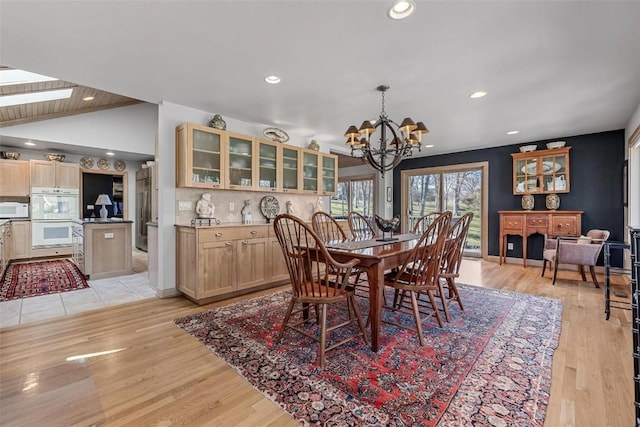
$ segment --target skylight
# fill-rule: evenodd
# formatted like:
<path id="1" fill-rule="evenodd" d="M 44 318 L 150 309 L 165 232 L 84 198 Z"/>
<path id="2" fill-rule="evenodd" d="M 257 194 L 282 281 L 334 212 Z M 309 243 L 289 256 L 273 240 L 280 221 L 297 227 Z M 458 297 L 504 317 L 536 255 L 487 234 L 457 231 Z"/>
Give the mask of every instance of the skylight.
<path id="1" fill-rule="evenodd" d="M 41 92 L 34 92 L 0 96 L 0 107 L 4 107 L 25 104 L 71 98 L 73 88 L 66 88 L 64 89 L 53 90 Z"/>
<path id="2" fill-rule="evenodd" d="M 33 83 L 49 81 L 55 81 L 59 79 L 22 70 L 16 69 L 4 69 L 0 71 L 0 86 Z"/>

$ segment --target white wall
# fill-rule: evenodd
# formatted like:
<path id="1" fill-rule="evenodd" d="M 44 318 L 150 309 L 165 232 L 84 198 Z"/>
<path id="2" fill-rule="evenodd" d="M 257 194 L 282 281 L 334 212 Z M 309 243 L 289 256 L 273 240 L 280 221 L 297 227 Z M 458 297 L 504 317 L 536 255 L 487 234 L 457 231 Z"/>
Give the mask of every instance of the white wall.
<path id="1" fill-rule="evenodd" d="M 640 227 L 640 148 L 628 149 L 628 172 L 629 182 L 628 193 L 628 225 Z M 629 142 L 629 139 L 633 133 L 640 125 L 640 103 L 625 129 L 625 141 Z"/>
<path id="2" fill-rule="evenodd" d="M 155 136 L 158 121 L 157 116 L 157 105 L 144 103 L 130 106 L 111 109 L 12 126 L 0 129 L 0 135 L 10 136 L 45 141 L 97 148 L 101 148 L 134 153 L 153 155 Z"/>

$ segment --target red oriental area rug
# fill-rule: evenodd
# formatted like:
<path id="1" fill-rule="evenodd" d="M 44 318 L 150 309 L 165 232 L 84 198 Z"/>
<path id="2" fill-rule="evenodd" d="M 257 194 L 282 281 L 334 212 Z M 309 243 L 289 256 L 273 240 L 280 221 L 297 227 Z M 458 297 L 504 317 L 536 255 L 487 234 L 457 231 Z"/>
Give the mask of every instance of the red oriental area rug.
<path id="1" fill-rule="evenodd" d="M 0 295 L 0 301 L 71 291 L 90 287 L 84 277 L 73 262 L 67 258 L 59 260 L 52 260 L 32 262 L 11 263 L 7 269 L 1 282 Z"/>
<path id="2" fill-rule="evenodd" d="M 425 328 L 426 345 L 421 347 L 414 332 L 383 323 L 380 352 L 374 353 L 360 340 L 355 340 L 327 353 L 324 370 L 316 364 L 317 345 L 305 337 L 289 330 L 280 344 L 275 342 L 290 296 L 289 292 L 281 292 L 219 308 L 176 320 L 176 324 L 199 340 L 211 351 L 223 359 L 256 388 L 304 425 L 369 426 L 543 426 L 550 388 L 552 358 L 560 335 L 562 306 L 559 300 L 491 289 L 458 285 L 465 307 L 464 312 L 451 303 L 452 321 L 442 328 L 428 322 Z M 412 317 L 386 311 L 382 314 L 412 324 Z M 360 300 L 362 314 L 368 311 L 366 298 Z M 341 316 L 340 312 L 333 312 L 329 316 Z"/>

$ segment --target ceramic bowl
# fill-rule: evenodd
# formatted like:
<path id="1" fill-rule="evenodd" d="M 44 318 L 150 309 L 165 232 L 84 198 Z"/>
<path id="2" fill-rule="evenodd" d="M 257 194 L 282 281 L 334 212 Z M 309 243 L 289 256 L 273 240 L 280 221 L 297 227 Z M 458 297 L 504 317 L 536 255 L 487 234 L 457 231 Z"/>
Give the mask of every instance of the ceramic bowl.
<path id="1" fill-rule="evenodd" d="M 20 156 L 20 153 L 16 152 L 14 152 L 2 151 L 1 153 L 0 151 L 0 155 L 3 159 L 18 160 Z"/>
<path id="2" fill-rule="evenodd" d="M 551 142 L 546 144 L 546 147 L 549 149 L 554 149 L 564 147 L 566 143 L 566 141 L 554 141 L 556 142 Z"/>
<path id="3" fill-rule="evenodd" d="M 537 149 L 537 145 L 525 145 L 527 146 L 523 146 L 519 147 L 520 152 L 529 152 L 534 151 Z"/>
<path id="4" fill-rule="evenodd" d="M 46 153 L 44 158 L 50 161 L 60 161 L 60 162 L 64 161 L 65 157 L 67 157 L 63 154 L 53 153 Z"/>

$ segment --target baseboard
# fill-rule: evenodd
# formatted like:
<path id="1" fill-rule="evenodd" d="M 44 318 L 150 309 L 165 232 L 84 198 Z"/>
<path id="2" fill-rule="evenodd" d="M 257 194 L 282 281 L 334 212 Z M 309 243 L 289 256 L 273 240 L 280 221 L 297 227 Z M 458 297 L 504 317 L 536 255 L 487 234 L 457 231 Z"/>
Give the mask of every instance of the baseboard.
<path id="1" fill-rule="evenodd" d="M 182 293 L 175 288 L 171 288 L 173 289 L 156 289 L 156 295 L 160 298 L 170 298 L 182 295 Z"/>

